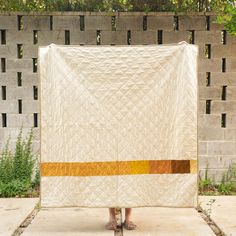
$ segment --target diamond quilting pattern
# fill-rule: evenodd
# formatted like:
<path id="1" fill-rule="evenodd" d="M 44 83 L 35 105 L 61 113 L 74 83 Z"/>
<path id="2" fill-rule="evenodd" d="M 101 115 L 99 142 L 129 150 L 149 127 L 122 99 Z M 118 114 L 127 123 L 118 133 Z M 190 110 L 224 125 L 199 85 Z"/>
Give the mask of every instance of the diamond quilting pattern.
<path id="1" fill-rule="evenodd" d="M 103 168 L 109 175 L 97 175 L 96 165 L 91 165 L 91 169 L 85 172 L 84 176 L 71 176 L 70 173 L 60 177 L 60 173 L 68 173 L 64 170 L 58 169 L 58 176 L 52 176 L 42 175 L 41 204 L 47 206 L 125 207 L 146 206 L 195 206 L 197 193 L 197 169 L 195 161 L 197 161 L 197 47 L 193 45 L 183 44 L 157 46 L 107 47 L 90 47 L 62 46 L 52 45 L 40 48 L 39 54 L 40 60 L 41 135 L 41 163 L 89 163 L 114 162 L 114 166 L 104 164 Z M 191 160 L 181 165 L 188 165 L 190 173 L 171 172 L 164 170 L 173 168 L 167 160 Z M 147 163 L 153 160 L 163 160 L 163 166 L 154 166 L 160 164 L 153 164 L 153 173 L 149 175 L 150 167 Z M 120 165 L 119 161 L 133 161 L 128 165 Z M 85 173 L 95 173 L 89 176 Z M 139 161 L 139 165 L 134 161 Z"/>

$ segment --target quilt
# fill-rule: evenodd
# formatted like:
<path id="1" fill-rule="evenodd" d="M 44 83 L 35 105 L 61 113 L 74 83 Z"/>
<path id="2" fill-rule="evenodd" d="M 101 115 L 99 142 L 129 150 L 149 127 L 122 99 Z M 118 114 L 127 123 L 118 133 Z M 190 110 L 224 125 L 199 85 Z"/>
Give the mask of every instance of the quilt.
<path id="1" fill-rule="evenodd" d="M 197 80 L 197 67 L 198 47 L 183 42 L 178 44 L 164 45 L 116 46 L 65 46 L 52 44 L 48 46 L 39 48 L 40 131 L 41 144 L 40 149 L 40 166 L 41 182 L 40 201 L 42 207 L 67 207 L 71 206 L 88 207 L 140 207 L 155 206 L 178 207 L 197 207 L 197 174 L 198 170 L 197 155 L 197 115 L 198 103 Z"/>

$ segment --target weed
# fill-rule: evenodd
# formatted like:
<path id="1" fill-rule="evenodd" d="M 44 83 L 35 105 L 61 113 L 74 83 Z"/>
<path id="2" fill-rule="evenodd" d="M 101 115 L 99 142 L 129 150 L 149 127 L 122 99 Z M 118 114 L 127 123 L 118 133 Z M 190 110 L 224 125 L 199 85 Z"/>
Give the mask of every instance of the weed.
<path id="1" fill-rule="evenodd" d="M 14 154 L 9 150 L 9 140 L 8 138 L 7 143 L 0 157 L 0 197 L 14 197 L 27 196 L 28 193 L 33 190 L 33 188 L 39 185 L 39 174 L 35 175 L 35 179 L 32 183 L 33 170 L 35 165 L 35 159 L 32 153 L 32 144 L 33 130 L 31 129 L 29 136 L 26 140 L 22 140 L 22 127 L 17 138 L 15 151 Z"/>

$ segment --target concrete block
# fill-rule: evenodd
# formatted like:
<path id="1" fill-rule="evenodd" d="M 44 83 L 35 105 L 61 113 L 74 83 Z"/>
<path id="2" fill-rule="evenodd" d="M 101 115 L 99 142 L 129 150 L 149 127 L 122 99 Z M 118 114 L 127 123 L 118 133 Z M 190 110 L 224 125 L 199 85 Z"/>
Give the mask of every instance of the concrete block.
<path id="1" fill-rule="evenodd" d="M 182 15 L 184 16 L 179 16 L 179 30 L 205 30 L 206 28 L 206 20 L 205 16 L 200 16 L 186 15 Z"/>
<path id="2" fill-rule="evenodd" d="M 131 34 L 131 44 L 133 45 L 150 44 L 156 44 L 157 42 L 157 32 L 155 31 L 132 31 Z"/>
<path id="3" fill-rule="evenodd" d="M 199 169 L 227 169 L 231 166 L 234 161 L 236 161 L 236 156 L 216 156 L 218 155 L 210 156 L 206 156 L 200 155 L 198 161 L 199 165 Z"/>
<path id="4" fill-rule="evenodd" d="M 236 141 L 236 128 L 233 128 L 231 129 L 227 127 L 227 128 L 224 129 L 224 140 L 230 141 L 228 140 L 232 141 L 234 141 L 232 140 Z"/>
<path id="5" fill-rule="evenodd" d="M 85 23 L 85 31 L 90 30 L 105 30 L 110 31 L 112 30 L 112 26 L 111 22 L 112 16 L 108 16 L 104 15 L 103 16 L 95 15 L 96 16 L 90 15 L 86 15 L 84 19 Z"/>
<path id="6" fill-rule="evenodd" d="M 33 30 L 50 30 L 50 16 L 32 15 L 25 15 L 22 17 L 23 25 L 23 29 L 28 31 L 28 30 L 33 32 Z"/>
<path id="7" fill-rule="evenodd" d="M 212 54 L 212 58 L 227 58 L 227 61 L 229 57 L 236 57 L 236 45 L 226 45 L 228 44 L 224 45 L 223 44 L 219 45 L 212 45 L 211 50 Z"/>
<path id="8" fill-rule="evenodd" d="M 39 31 L 38 34 L 38 45 L 42 46 L 46 46 L 52 43 L 54 39 L 54 31 Z"/>
<path id="9" fill-rule="evenodd" d="M 210 179 L 215 183 L 220 183 L 224 174 L 226 173 L 227 169 L 208 169 L 207 174 L 209 179 Z M 205 171 L 207 170 L 203 169 L 200 169 L 199 171 L 199 175 L 201 179 L 204 179 L 205 177 Z"/>
<path id="10" fill-rule="evenodd" d="M 206 169 L 208 167 L 210 169 L 227 169 L 231 166 L 234 161 L 236 161 L 236 154 L 235 156 L 229 155 L 230 156 L 224 155 L 225 156 L 219 155 L 219 156 L 217 155 L 213 156 L 209 155 L 211 156 L 207 156 L 207 158 L 199 158 L 200 161 L 199 162 L 200 166 L 198 167 L 201 169 Z"/>
<path id="11" fill-rule="evenodd" d="M 32 89 L 33 92 L 33 86 L 36 85 L 36 86 L 39 85 L 39 75 L 36 73 L 34 73 L 30 71 L 22 73 L 22 83 L 23 87 L 27 88 Z"/>
<path id="12" fill-rule="evenodd" d="M 164 44 L 173 43 L 177 43 L 182 41 L 186 41 L 187 43 L 188 39 L 188 32 L 186 31 L 163 31 L 163 42 Z"/>
<path id="13" fill-rule="evenodd" d="M 205 44 L 201 44 L 197 45 L 199 46 L 199 59 L 206 59 L 205 50 Z"/>
<path id="14" fill-rule="evenodd" d="M 112 44 L 119 45 L 127 45 L 127 31 L 101 31 L 101 41 L 102 45 L 108 45 Z M 131 42 L 132 40 L 132 32 L 131 34 Z"/>
<path id="15" fill-rule="evenodd" d="M 219 141 L 223 140 L 224 136 L 224 129 L 215 127 L 208 127 L 203 124 L 198 126 L 198 137 L 200 141 Z"/>
<path id="16" fill-rule="evenodd" d="M 13 43 L 9 42 L 8 45 L 0 46 L 0 53 L 1 57 L 9 59 L 15 59 L 17 56 L 17 44 L 15 43 L 11 44 Z"/>
<path id="17" fill-rule="evenodd" d="M 235 113 L 236 107 L 236 101 L 212 101 L 211 112 L 213 114 L 225 113 L 230 114 Z"/>
<path id="18" fill-rule="evenodd" d="M 17 15 L 0 15 L 0 29 L 12 29 L 17 30 Z"/>
<path id="19" fill-rule="evenodd" d="M 65 15 L 61 16 L 55 15 L 53 17 L 53 29 L 54 31 L 58 31 L 71 30 L 75 28 L 80 28 L 79 16 L 73 16 Z"/>
<path id="20" fill-rule="evenodd" d="M 202 124 L 207 127 L 212 128 L 221 128 L 221 116 L 220 114 L 216 115 L 208 114 L 200 114 L 199 116 L 199 120 L 200 124 Z"/>
<path id="21" fill-rule="evenodd" d="M 0 128 L 0 132 L 2 133 L 5 140 L 9 139 L 10 137 L 10 140 L 15 141 L 19 135 L 21 127 L 9 128 L 11 127 L 7 127 L 5 128 Z M 22 137 L 23 139 L 27 139 L 29 137 L 30 129 L 31 128 L 22 127 Z M 36 138 L 38 137 L 38 131 L 34 129 L 39 129 L 37 128 L 33 128 L 33 137 Z"/>
<path id="22" fill-rule="evenodd" d="M 226 119 L 226 126 L 231 129 L 236 128 L 236 113 L 232 114 L 227 114 Z"/>
<path id="23" fill-rule="evenodd" d="M 0 74 L 0 85 L 5 85 L 10 87 L 8 88 L 14 88 L 19 87 L 17 81 L 17 71 L 7 71 L 9 72 Z M 22 73 L 22 87 L 33 87 L 34 85 L 38 85 L 39 78 L 37 73 L 34 73 L 30 71 L 26 71 Z M 21 71 L 19 68 L 19 72 Z"/>
<path id="24" fill-rule="evenodd" d="M 0 86 L 5 86 L 10 87 L 17 86 L 16 76 L 15 74 L 17 73 L 8 72 L 10 73 L 6 73 L 0 74 Z"/>
<path id="25" fill-rule="evenodd" d="M 195 31 L 195 43 L 198 45 L 203 44 L 203 45 L 207 44 L 211 44 L 213 45 L 217 44 L 217 45 L 221 44 L 221 31 L 205 31 L 207 30 L 200 31 L 196 30 L 198 31 Z"/>
<path id="26" fill-rule="evenodd" d="M 79 35 L 78 33 L 78 41 L 81 43 L 79 44 L 91 45 L 95 45 L 97 44 L 96 39 L 97 35 L 95 30 L 93 31 L 81 31 Z M 101 35 L 101 42 L 103 45 L 103 38 Z M 102 36 L 102 31 L 101 34 Z"/>
<path id="27" fill-rule="evenodd" d="M 207 59 L 199 58 L 198 69 L 199 72 L 222 72 L 222 59 Z"/>
<path id="28" fill-rule="evenodd" d="M 10 46 L 4 45 L 0 45 L 0 53 L 1 57 L 2 57 L 6 58 L 8 53 L 9 47 Z"/>
<path id="29" fill-rule="evenodd" d="M 65 43 L 65 30 L 56 30 L 52 31 L 39 31 L 38 34 L 38 46 L 46 46 L 51 44 L 51 43 L 64 45 Z M 73 36 L 73 31 L 71 31 L 70 34 L 70 38 L 74 37 Z"/>
<path id="30" fill-rule="evenodd" d="M 23 57 L 24 59 L 28 59 L 37 58 L 38 56 L 38 45 L 24 45 L 23 48 Z"/>
<path id="31" fill-rule="evenodd" d="M 221 98 L 222 88 L 219 86 L 209 86 L 205 87 L 203 86 L 199 86 L 199 95 L 200 99 L 207 100 L 213 100 L 211 99 L 217 100 L 221 100 Z"/>
<path id="32" fill-rule="evenodd" d="M 159 30 L 165 30 L 170 31 L 174 29 L 174 16 L 160 16 L 156 15 L 154 16 L 147 16 L 147 29 L 150 30 L 156 31 Z"/>
<path id="33" fill-rule="evenodd" d="M 198 146 L 198 155 L 207 155 L 207 142 L 205 142 L 199 141 Z"/>
<path id="34" fill-rule="evenodd" d="M 227 90 L 226 99 L 229 100 L 236 100 L 236 85 L 234 86 L 229 86 L 231 85 L 227 86 Z"/>
<path id="35" fill-rule="evenodd" d="M 29 86 L 31 87 L 22 86 L 20 87 L 15 87 L 9 88 L 8 92 L 9 96 L 9 99 L 16 99 L 31 100 L 29 101 L 33 100 L 33 87 Z"/>
<path id="36" fill-rule="evenodd" d="M 207 149 L 208 147 L 208 154 L 211 155 L 236 155 L 236 142 L 232 141 L 217 141 L 215 142 L 208 142 Z"/>
<path id="37" fill-rule="evenodd" d="M 59 31 L 53 31 L 52 37 L 50 42 L 48 44 L 54 43 L 57 44 L 63 44 L 61 45 L 65 44 L 65 31 L 63 30 Z"/>
<path id="38" fill-rule="evenodd" d="M 226 44 L 227 43 L 229 45 L 235 45 L 236 43 L 236 36 L 234 35 L 227 34 Z"/>
<path id="39" fill-rule="evenodd" d="M 22 59 L 26 59 L 37 58 L 38 56 L 38 45 L 27 44 L 23 44 L 22 47 L 23 51 L 23 55 Z M 11 44 L 8 46 L 7 57 L 5 58 L 12 59 L 17 59 L 17 44 Z"/>
<path id="40" fill-rule="evenodd" d="M 80 44 L 79 37 L 79 36 L 81 32 L 83 33 L 84 31 L 80 31 L 80 29 L 78 28 L 76 29 L 72 29 L 70 32 L 70 45 L 78 45 Z M 65 37 L 65 34 L 64 35 Z"/>
<path id="41" fill-rule="evenodd" d="M 206 101 L 204 100 L 199 100 L 198 105 L 198 110 L 199 114 L 205 114 L 206 112 Z"/>
<path id="42" fill-rule="evenodd" d="M 7 96 L 7 100 L 2 100 L 0 103 L 0 109 L 1 113 L 9 113 L 7 114 L 11 113 L 12 114 L 17 113 L 17 105 L 18 105 L 16 100 L 12 99 L 8 99 L 8 98 Z"/>
<path id="43" fill-rule="evenodd" d="M 7 60 L 6 66 L 6 70 L 10 72 L 25 72 L 32 71 L 33 73 L 33 60 L 31 59 L 11 59 Z"/>
<path id="44" fill-rule="evenodd" d="M 236 57 L 234 58 L 227 58 L 226 61 L 226 71 L 231 72 L 236 72 Z"/>
<path id="45" fill-rule="evenodd" d="M 36 140 L 33 139 L 32 144 L 32 152 L 36 158 L 40 153 L 40 142 Z M 8 144 L 9 150 L 11 150 L 13 152 L 15 151 L 16 145 L 16 141 L 18 140 L 14 139 L 11 139 L 9 142 L 9 146 Z M 0 151 L 4 149 L 2 148 L 5 148 L 6 142 L 0 142 Z"/>
<path id="46" fill-rule="evenodd" d="M 201 153 L 198 157 L 198 166 L 199 170 L 206 169 L 208 165 L 208 155 L 201 155 Z"/>
<path id="47" fill-rule="evenodd" d="M 23 100 L 22 103 L 22 112 L 25 114 L 35 113 L 39 113 L 40 112 L 39 105 L 40 105 L 38 100 Z"/>
<path id="48" fill-rule="evenodd" d="M 202 72 L 198 72 L 198 84 L 199 88 L 198 89 L 203 86 L 205 87 L 206 85 L 206 73 Z"/>
<path id="49" fill-rule="evenodd" d="M 211 58 L 214 59 L 222 60 L 222 58 L 227 58 L 226 61 L 227 61 L 229 57 L 235 57 L 236 45 L 234 47 L 234 45 L 232 46 L 220 44 L 214 45 L 211 44 Z M 199 44 L 199 58 L 205 59 L 206 58 L 205 51 L 205 44 Z"/>
<path id="50" fill-rule="evenodd" d="M 220 72 L 212 72 L 211 75 L 211 82 L 212 86 L 217 86 L 217 85 L 221 86 L 223 85 L 236 86 L 236 72 L 228 72 L 224 73 Z"/>
<path id="51" fill-rule="evenodd" d="M 23 126 L 21 127 L 29 128 L 33 127 L 33 114 L 8 114 L 8 127 L 14 128 Z"/>
<path id="52" fill-rule="evenodd" d="M 116 28 L 118 31 L 123 30 L 131 30 L 142 31 L 143 29 L 143 16 L 128 16 L 118 15 L 116 18 Z"/>
<path id="53" fill-rule="evenodd" d="M 32 45 L 33 43 L 33 31 L 31 30 L 25 30 L 17 31 L 13 29 L 9 30 L 8 31 L 7 38 L 8 44 L 25 44 Z"/>

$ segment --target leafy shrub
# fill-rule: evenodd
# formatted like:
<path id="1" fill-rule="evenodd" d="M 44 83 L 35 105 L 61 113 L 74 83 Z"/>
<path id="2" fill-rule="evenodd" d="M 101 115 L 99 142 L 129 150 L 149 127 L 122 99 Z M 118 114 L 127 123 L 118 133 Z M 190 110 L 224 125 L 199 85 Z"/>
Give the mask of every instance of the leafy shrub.
<path id="1" fill-rule="evenodd" d="M 234 183 L 232 182 L 228 182 L 230 183 L 220 183 L 218 186 L 218 190 L 221 194 L 226 195 L 230 195 L 234 188 Z"/>
<path id="2" fill-rule="evenodd" d="M 10 182 L 6 183 L 4 183 L 0 182 L 0 196 L 3 197 L 11 197 L 20 196 L 24 194 L 31 188 L 31 184 L 29 182 L 25 182 L 17 179 L 15 180 L 11 180 Z"/>
<path id="3" fill-rule="evenodd" d="M 199 177 L 200 179 L 199 184 L 199 188 L 200 194 L 213 195 L 220 195 L 218 194 L 225 195 L 231 195 L 236 193 L 236 163 L 232 163 L 227 170 L 223 175 L 220 183 L 218 184 L 217 184 L 212 180 L 208 177 L 208 164 L 205 171 L 205 175 L 204 179 L 201 179 L 200 175 Z"/>
<path id="4" fill-rule="evenodd" d="M 31 129 L 29 136 L 26 140 L 22 140 L 22 127 L 17 138 L 15 151 L 14 154 L 9 150 L 9 139 L 1 155 L 0 160 L 0 197 L 8 197 L 21 196 L 32 189 L 32 187 L 36 187 L 36 185 L 39 185 L 39 181 L 34 182 L 35 180 L 32 181 L 33 172 L 36 161 L 32 152 L 32 144 L 33 130 Z"/>
<path id="5" fill-rule="evenodd" d="M 32 187 L 36 188 L 39 187 L 40 183 L 40 171 L 38 165 L 37 165 L 34 178 L 32 183 Z"/>

